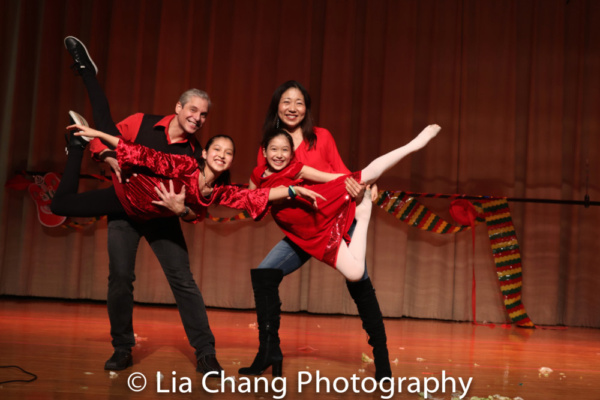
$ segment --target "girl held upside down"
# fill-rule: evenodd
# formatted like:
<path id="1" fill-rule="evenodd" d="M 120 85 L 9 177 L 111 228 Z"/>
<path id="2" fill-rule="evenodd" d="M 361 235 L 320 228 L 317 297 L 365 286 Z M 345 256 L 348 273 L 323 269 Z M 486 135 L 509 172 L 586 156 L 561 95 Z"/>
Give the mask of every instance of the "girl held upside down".
<path id="1" fill-rule="evenodd" d="M 165 189 L 165 184 L 169 181 L 168 185 L 185 195 L 185 204 L 177 214 L 184 218 L 189 211 L 188 206 L 195 212 L 197 221 L 203 219 L 206 214 L 206 208 L 213 203 L 233 208 L 244 209 L 255 219 L 260 219 L 268 209 L 268 201 L 284 199 L 288 197 L 289 188 L 274 188 L 256 192 L 229 185 L 228 171 L 232 163 L 235 150 L 233 140 L 224 134 L 210 138 L 200 160 L 188 156 L 162 153 L 138 144 L 132 143 L 82 125 L 75 124 L 66 128 L 78 131 L 70 133 L 68 161 L 61 182 L 53 198 L 51 209 L 54 214 L 67 216 L 88 217 L 126 212 L 132 219 L 145 220 L 173 215 L 172 211 L 163 206 L 162 192 L 159 188 Z M 118 162 L 123 169 L 137 167 L 135 175 L 127 182 L 103 189 L 77 193 L 83 151 L 88 142 L 82 136 L 89 138 L 98 138 L 116 149 Z M 316 205 L 316 198 L 323 198 L 306 188 L 298 187 L 294 189 L 299 196 Z"/>

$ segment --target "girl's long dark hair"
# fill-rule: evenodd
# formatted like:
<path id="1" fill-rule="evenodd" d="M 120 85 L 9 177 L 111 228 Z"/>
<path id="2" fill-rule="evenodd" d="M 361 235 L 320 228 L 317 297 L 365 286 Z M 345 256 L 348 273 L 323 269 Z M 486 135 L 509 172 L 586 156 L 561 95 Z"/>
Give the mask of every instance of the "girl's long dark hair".
<path id="1" fill-rule="evenodd" d="M 269 106 L 267 112 L 263 126 L 263 142 L 267 133 L 277 128 L 278 116 L 278 109 L 281 98 L 284 92 L 291 88 L 296 88 L 301 92 L 304 98 L 306 110 L 304 118 L 300 125 L 302 131 L 303 139 L 308 142 L 308 148 L 309 150 L 314 147 L 317 138 L 314 132 L 314 123 L 311 111 L 311 99 L 307 90 L 298 82 L 294 80 L 290 80 L 279 86 L 274 92 Z"/>
<path id="2" fill-rule="evenodd" d="M 231 175 L 229 170 L 226 170 L 220 174 L 220 175 L 213 183 L 214 186 L 231 185 Z M 207 152 L 216 139 L 224 138 L 232 142 L 235 156 L 235 145 L 234 141 L 230 136 L 221 134 L 222 135 L 216 135 L 210 138 L 207 143 L 205 148 Z M 197 162 L 200 169 L 203 170 L 206 164 L 206 160 L 200 156 L 196 158 Z"/>

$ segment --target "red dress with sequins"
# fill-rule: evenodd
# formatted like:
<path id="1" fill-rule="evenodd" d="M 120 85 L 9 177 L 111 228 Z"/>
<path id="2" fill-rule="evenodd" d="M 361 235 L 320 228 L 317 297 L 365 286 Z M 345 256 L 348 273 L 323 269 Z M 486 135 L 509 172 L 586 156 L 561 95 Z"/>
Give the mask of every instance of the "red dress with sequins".
<path id="1" fill-rule="evenodd" d="M 288 200 L 271 205 L 271 213 L 275 221 L 288 238 L 309 254 L 335 268 L 338 252 L 342 239 L 349 243 L 350 238 L 347 233 L 354 219 L 355 209 L 355 202 L 351 199 L 346 190 L 344 181 L 348 176 L 342 176 L 327 183 L 315 184 L 305 184 L 296 177 L 304 165 L 299 162 L 292 161 L 286 168 L 263 178 L 266 166 L 257 166 L 252 173 L 251 180 L 259 188 L 268 188 L 293 185 L 302 185 L 322 195 L 326 200 L 317 199 L 318 210 L 315 210 L 309 202 L 302 199 Z M 361 172 L 356 172 L 350 175 L 360 182 Z"/>
<path id="2" fill-rule="evenodd" d="M 120 140 L 117 149 L 117 160 L 124 171 L 132 167 L 136 167 L 137 176 L 132 176 L 129 182 L 115 185 L 115 191 L 126 212 L 129 216 L 138 220 L 146 220 L 154 218 L 174 216 L 172 212 L 166 208 L 152 204 L 152 200 L 159 200 L 154 188 L 162 182 L 168 189 L 169 179 L 173 181 L 175 191 L 180 192 L 183 185 L 186 189 L 185 203 L 197 214 L 197 222 L 205 218 L 207 207 L 212 204 L 219 204 L 232 208 L 245 210 L 255 219 L 261 219 L 268 210 L 268 203 L 269 189 L 264 189 L 259 191 L 244 189 L 234 186 L 216 186 L 209 198 L 202 196 L 198 182 L 200 172 L 197 162 L 194 158 L 184 155 L 176 155 L 159 152 L 141 145 Z"/>

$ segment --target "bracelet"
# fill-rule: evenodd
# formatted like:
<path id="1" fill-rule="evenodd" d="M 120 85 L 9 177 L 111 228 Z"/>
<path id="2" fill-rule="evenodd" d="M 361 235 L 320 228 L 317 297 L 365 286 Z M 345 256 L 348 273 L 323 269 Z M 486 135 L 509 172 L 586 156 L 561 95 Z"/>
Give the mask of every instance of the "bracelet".
<path id="1" fill-rule="evenodd" d="M 180 218 L 184 218 L 188 215 L 190 211 L 189 207 L 185 206 L 185 210 L 181 213 L 179 215 Z"/>
<path id="2" fill-rule="evenodd" d="M 289 196 L 293 199 L 297 196 L 297 194 L 293 187 L 293 186 L 290 185 L 288 188 L 288 192 Z"/>

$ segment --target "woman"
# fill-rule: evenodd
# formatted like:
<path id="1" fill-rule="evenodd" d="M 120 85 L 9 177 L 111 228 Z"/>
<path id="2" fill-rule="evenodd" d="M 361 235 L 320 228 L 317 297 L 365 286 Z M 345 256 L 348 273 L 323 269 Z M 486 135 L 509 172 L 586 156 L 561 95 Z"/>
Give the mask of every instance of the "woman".
<path id="1" fill-rule="evenodd" d="M 261 375 L 268 366 L 273 366 L 272 372 L 273 376 L 281 376 L 281 363 L 283 358 L 280 347 L 279 330 L 281 305 L 278 289 L 283 277 L 300 268 L 311 256 L 285 236 L 270 252 L 256 269 L 251 270 L 251 278 L 254 294 L 259 330 L 259 347 L 258 352 L 251 366 L 239 369 L 240 374 Z M 324 172 L 347 174 L 351 173 L 342 161 L 331 133 L 325 129 L 314 126 L 311 111 L 311 100 L 308 92 L 298 81 L 288 81 L 279 86 L 273 94 L 263 125 L 263 136 L 274 129 L 284 128 L 292 137 L 296 159 L 304 164 Z M 349 292 L 356 304 L 365 330 L 369 336 L 369 343 L 373 348 L 377 380 L 391 376 L 385 329 L 378 301 L 365 267 L 364 276 L 357 282 L 346 282 Z M 353 198 L 362 197 L 365 187 L 352 179 L 345 181 L 349 193 Z M 261 148 L 258 153 L 257 166 L 264 166 L 266 161 Z M 352 226 L 347 233 L 352 236 Z"/>

